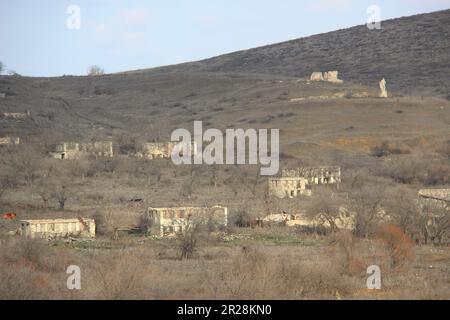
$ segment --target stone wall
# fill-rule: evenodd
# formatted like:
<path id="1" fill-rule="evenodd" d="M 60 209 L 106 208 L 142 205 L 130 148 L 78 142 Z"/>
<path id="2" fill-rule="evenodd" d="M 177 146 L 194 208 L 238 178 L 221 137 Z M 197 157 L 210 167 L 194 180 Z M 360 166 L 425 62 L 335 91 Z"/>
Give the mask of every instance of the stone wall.
<path id="1" fill-rule="evenodd" d="M 20 220 L 20 235 L 33 238 L 47 238 L 76 237 L 82 237 L 95 238 L 95 222 L 93 219 L 81 218 L 75 218 L 71 219 L 50 219 L 28 220 Z"/>
<path id="2" fill-rule="evenodd" d="M 154 235 L 163 236 L 171 235 L 183 232 L 187 227 L 200 224 L 204 225 L 211 224 L 209 225 L 216 228 L 225 227 L 228 225 L 228 213 L 226 207 L 216 206 L 212 207 L 183 207 L 161 208 L 148 208 L 147 212 L 144 215 L 144 219 L 148 221 L 148 226 L 147 231 Z"/>
<path id="3" fill-rule="evenodd" d="M 282 177 L 298 177 L 305 178 L 309 184 L 313 185 L 324 184 L 337 184 L 341 182 L 341 171 L 340 167 L 323 166 L 319 167 L 302 167 L 295 169 L 282 169 Z"/>
<path id="4" fill-rule="evenodd" d="M 300 195 L 307 195 L 307 196 L 311 195 L 311 190 L 307 187 L 308 183 L 306 179 L 299 177 L 272 177 L 268 179 L 268 187 L 269 195 L 277 197 L 282 199 L 285 198 L 291 198 L 296 197 Z"/>
<path id="5" fill-rule="evenodd" d="M 31 117 L 31 113 L 29 111 L 27 112 L 6 112 L 0 113 L 0 119 L 9 120 L 24 120 Z"/>
<path id="6" fill-rule="evenodd" d="M 338 77 L 338 71 L 328 71 L 328 72 L 321 73 L 323 72 L 313 72 L 310 77 L 310 80 L 313 81 L 324 81 L 334 83 L 343 83 L 343 80 L 340 80 Z"/>
<path id="7" fill-rule="evenodd" d="M 83 143 L 66 142 L 59 144 L 55 147 L 55 151 L 51 153 L 51 156 L 57 159 L 76 159 L 90 155 L 96 156 L 109 157 L 113 157 L 113 146 L 112 142 L 95 142 Z"/>
<path id="8" fill-rule="evenodd" d="M 171 158 L 172 153 L 174 149 L 178 142 L 157 142 L 153 143 L 144 143 L 142 147 L 142 152 L 136 156 L 150 159 L 167 158 Z M 189 145 L 188 144 L 187 148 L 194 156 L 197 152 L 197 144 L 193 143 Z"/>
<path id="9" fill-rule="evenodd" d="M 439 211 L 442 209 L 450 209 L 450 189 L 423 189 L 418 191 L 419 199 L 419 204 L 422 209 L 426 206 L 431 208 L 440 209 L 436 211 Z"/>
<path id="10" fill-rule="evenodd" d="M 313 81 L 322 81 L 324 80 L 322 72 L 313 72 L 310 77 L 310 80 Z"/>
<path id="11" fill-rule="evenodd" d="M 330 223 L 324 219 L 318 218 L 310 218 L 303 214 L 296 214 L 281 213 L 277 214 L 270 214 L 262 219 L 264 225 L 269 224 L 279 224 L 284 225 L 288 227 L 303 227 L 316 228 L 320 227 L 331 228 Z M 344 208 L 341 208 L 338 216 L 335 221 L 337 229 L 344 230 L 353 230 L 355 226 L 355 220 L 353 216 L 348 214 Z"/>
<path id="12" fill-rule="evenodd" d="M 0 137 L 0 145 L 16 145 L 20 144 L 20 138 L 18 137 Z"/>

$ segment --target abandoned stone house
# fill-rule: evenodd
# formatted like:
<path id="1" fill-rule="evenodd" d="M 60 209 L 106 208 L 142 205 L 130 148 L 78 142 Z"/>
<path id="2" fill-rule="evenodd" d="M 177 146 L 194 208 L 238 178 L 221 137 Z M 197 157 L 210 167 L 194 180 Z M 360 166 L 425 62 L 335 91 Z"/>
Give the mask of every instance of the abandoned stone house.
<path id="1" fill-rule="evenodd" d="M 26 112 L 4 112 L 0 113 L 0 119 L 9 120 L 16 120 L 16 121 L 20 120 L 24 120 L 31 117 L 31 113 L 28 111 Z"/>
<path id="2" fill-rule="evenodd" d="M 281 199 L 286 198 L 293 198 L 302 195 L 311 196 L 311 191 L 307 179 L 300 177 L 270 177 L 268 180 L 268 187 L 269 195 L 277 197 Z"/>
<path id="3" fill-rule="evenodd" d="M 16 145 L 20 144 L 20 138 L 18 137 L 0 137 L 0 145 Z"/>
<path id="4" fill-rule="evenodd" d="M 60 144 L 56 145 L 54 152 L 51 152 L 51 156 L 57 159 L 75 159 L 86 156 L 90 155 L 98 157 L 113 157 L 113 146 L 112 142 L 99 142 L 79 143 L 65 142 Z"/>
<path id="5" fill-rule="evenodd" d="M 321 73 L 323 72 L 313 72 L 310 77 L 310 80 L 313 81 L 324 81 L 334 83 L 341 83 L 344 81 L 338 78 L 338 71 L 328 71 L 328 72 Z"/>
<path id="6" fill-rule="evenodd" d="M 339 184 L 341 181 L 341 167 L 322 166 L 320 167 L 302 167 L 294 169 L 282 169 L 282 177 L 299 177 L 303 178 L 307 180 L 308 184 L 312 185 L 329 184 Z"/>
<path id="7" fill-rule="evenodd" d="M 425 206 L 429 206 L 437 208 L 450 209 L 450 189 L 423 189 L 418 191 L 419 199 L 419 204 L 422 208 Z"/>
<path id="8" fill-rule="evenodd" d="M 144 143 L 142 146 L 142 151 L 136 154 L 137 157 L 142 158 L 150 159 L 167 158 L 171 158 L 172 153 L 174 149 L 178 142 L 156 142 L 154 143 Z M 186 147 L 187 151 L 193 155 L 197 154 L 197 146 L 195 142 L 188 144 Z"/>
<path id="9" fill-rule="evenodd" d="M 303 227 L 316 228 L 318 227 L 331 228 L 329 221 L 326 220 L 319 217 L 315 218 L 310 218 L 303 214 L 298 214 L 280 213 L 278 214 L 270 214 L 262 219 L 264 225 L 269 224 L 280 224 L 284 225 L 288 227 Z M 341 208 L 339 215 L 335 220 L 335 225 L 338 229 L 343 230 L 354 230 L 355 224 L 354 217 L 347 212 L 344 208 Z"/>
<path id="10" fill-rule="evenodd" d="M 144 215 L 144 220 L 147 221 L 147 232 L 153 235 L 164 236 L 171 235 L 183 232 L 189 227 L 195 225 L 207 225 L 215 229 L 219 229 L 228 226 L 228 213 L 226 207 L 218 206 L 214 206 L 212 207 L 183 207 L 161 208 L 148 208 L 147 212 Z"/>
<path id="11" fill-rule="evenodd" d="M 92 219 L 84 218 L 78 217 L 80 218 L 64 219 L 47 219 L 25 220 L 20 220 L 20 227 L 19 231 L 22 236 L 33 238 L 48 238 L 77 237 L 95 238 L 95 221 Z"/>

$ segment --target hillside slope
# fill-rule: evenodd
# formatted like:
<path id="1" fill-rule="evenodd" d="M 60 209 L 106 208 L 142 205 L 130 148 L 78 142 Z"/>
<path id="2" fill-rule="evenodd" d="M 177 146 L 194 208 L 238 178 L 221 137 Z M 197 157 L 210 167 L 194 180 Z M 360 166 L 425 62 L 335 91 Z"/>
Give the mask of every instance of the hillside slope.
<path id="1" fill-rule="evenodd" d="M 385 77 L 390 88 L 411 94 L 418 93 L 449 94 L 450 68 L 450 10 L 383 21 L 381 30 L 369 30 L 365 25 L 252 49 L 228 54 L 197 62 L 167 67 L 161 70 L 184 71 L 209 71 L 257 73 L 275 74 L 298 77 L 307 77 L 314 71 L 338 70 L 344 80 L 375 86 L 380 79 Z"/>

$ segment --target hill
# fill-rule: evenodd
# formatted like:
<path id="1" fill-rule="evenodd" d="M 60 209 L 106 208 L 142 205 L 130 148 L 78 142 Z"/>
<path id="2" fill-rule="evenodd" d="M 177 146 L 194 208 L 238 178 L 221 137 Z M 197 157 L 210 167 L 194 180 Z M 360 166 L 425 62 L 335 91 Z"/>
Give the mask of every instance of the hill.
<path id="1" fill-rule="evenodd" d="M 450 66 L 450 10 L 383 21 L 381 30 L 370 30 L 364 25 L 252 49 L 228 54 L 201 61 L 163 68 L 162 70 L 187 71 L 234 72 L 276 74 L 297 77 L 305 77 L 316 71 L 339 70 L 342 79 L 373 86 L 382 78 L 386 78 L 390 88 L 407 93 L 418 93 L 449 94 Z"/>

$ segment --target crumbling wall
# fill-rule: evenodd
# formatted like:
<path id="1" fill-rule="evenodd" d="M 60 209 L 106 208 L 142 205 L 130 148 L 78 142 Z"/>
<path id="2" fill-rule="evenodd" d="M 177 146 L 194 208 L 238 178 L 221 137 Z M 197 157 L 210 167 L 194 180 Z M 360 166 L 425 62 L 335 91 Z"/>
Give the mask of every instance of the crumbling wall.
<path id="1" fill-rule="evenodd" d="M 307 188 L 308 182 L 306 179 L 299 177 L 270 177 L 268 180 L 268 187 L 269 195 L 277 197 L 281 199 L 286 198 L 291 198 L 296 197 L 300 195 L 311 195 L 311 191 Z"/>
<path id="2" fill-rule="evenodd" d="M 20 221 L 20 235 L 32 238 L 57 238 L 73 236 L 74 237 L 84 237 L 95 238 L 95 221 L 92 219 L 84 218 L 65 219 L 47 219 L 25 220 Z"/>
<path id="3" fill-rule="evenodd" d="M 423 189 L 418 191 L 419 199 L 419 204 L 422 208 L 425 206 L 430 206 L 436 208 L 446 208 L 450 209 L 450 189 Z"/>
<path id="4" fill-rule="evenodd" d="M 106 157 L 113 157 L 113 146 L 112 142 L 95 142 L 83 143 L 66 142 L 59 144 L 55 147 L 55 151 L 51 152 L 51 156 L 57 159 L 76 159 L 90 155 Z"/>
<path id="5" fill-rule="evenodd" d="M 26 119 L 31 117 L 31 113 L 28 111 L 26 112 L 6 112 L 0 113 L 0 119 L 9 120 L 17 120 L 15 121 L 22 120 L 26 120 Z"/>
<path id="6" fill-rule="evenodd" d="M 323 166 L 319 167 L 302 167 L 294 169 L 282 169 L 282 177 L 298 177 L 305 178 L 309 184 L 315 185 L 322 184 L 337 184 L 341 182 L 341 168 L 334 166 Z"/>
<path id="7" fill-rule="evenodd" d="M 143 144 L 142 153 L 144 157 L 150 159 L 165 158 L 169 158 L 171 154 L 172 148 L 171 144 L 167 142 L 161 142 L 157 143 L 145 143 Z"/>
<path id="8" fill-rule="evenodd" d="M 143 157 L 149 159 L 167 158 L 171 158 L 172 153 L 175 147 L 179 142 L 156 142 L 154 143 L 144 143 L 142 147 L 142 152 L 138 154 L 138 157 Z M 197 146 L 195 142 L 191 144 L 186 144 L 186 148 L 190 154 L 195 155 L 197 152 Z"/>
<path id="9" fill-rule="evenodd" d="M 339 79 L 338 78 L 338 71 L 329 71 L 324 73 L 324 81 L 330 82 L 333 83 L 342 83 L 343 81 Z"/>
<path id="10" fill-rule="evenodd" d="M 0 137 L 0 145 L 16 145 L 20 144 L 20 138 L 18 137 Z"/>
<path id="11" fill-rule="evenodd" d="M 313 81 L 324 81 L 334 83 L 343 83 L 343 80 L 339 79 L 338 76 L 338 71 L 328 71 L 328 72 L 321 73 L 323 72 L 313 72 L 311 75 L 310 80 Z"/>
<path id="12" fill-rule="evenodd" d="M 185 231 L 187 227 L 194 225 L 208 225 L 215 228 L 226 227 L 228 224 L 228 213 L 226 207 L 216 206 L 212 207 L 183 207 L 161 208 L 148 208 L 147 212 L 144 214 L 144 218 L 150 222 L 147 231 L 154 235 L 163 236 L 179 233 Z"/>
<path id="13" fill-rule="evenodd" d="M 280 213 L 278 214 L 270 214 L 262 219 L 264 225 L 271 224 L 280 224 L 284 225 L 288 227 L 303 227 L 316 228 L 320 227 L 331 228 L 329 221 L 319 218 L 310 218 L 303 214 L 298 214 Z M 336 227 L 342 230 L 353 230 L 355 226 L 355 220 L 353 215 L 348 215 L 343 207 L 341 209 L 338 217 L 335 221 Z"/>
<path id="14" fill-rule="evenodd" d="M 322 81 L 324 80 L 323 75 L 323 73 L 321 72 L 313 72 L 310 77 L 310 80 L 313 81 Z"/>
<path id="15" fill-rule="evenodd" d="M 106 157 L 113 157 L 113 145 L 111 141 L 101 141 L 99 142 L 95 142 L 83 143 L 79 145 L 79 151 L 91 154 L 92 155 Z"/>

